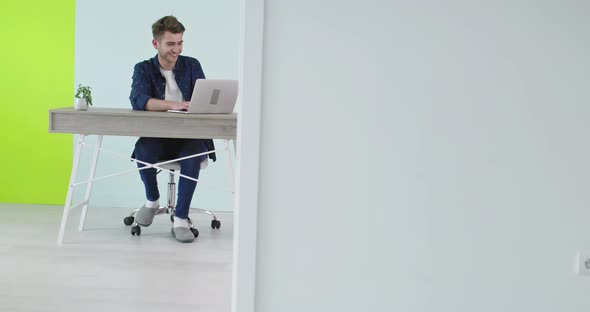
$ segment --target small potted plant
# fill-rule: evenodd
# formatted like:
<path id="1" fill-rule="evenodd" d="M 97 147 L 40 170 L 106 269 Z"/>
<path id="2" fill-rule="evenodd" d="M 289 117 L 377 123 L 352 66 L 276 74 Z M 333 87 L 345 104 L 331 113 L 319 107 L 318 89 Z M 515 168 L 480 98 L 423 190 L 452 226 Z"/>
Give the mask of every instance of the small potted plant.
<path id="1" fill-rule="evenodd" d="M 79 84 L 77 90 L 75 94 L 74 109 L 77 110 L 87 110 L 90 104 L 92 106 L 92 102 L 91 87 Z"/>

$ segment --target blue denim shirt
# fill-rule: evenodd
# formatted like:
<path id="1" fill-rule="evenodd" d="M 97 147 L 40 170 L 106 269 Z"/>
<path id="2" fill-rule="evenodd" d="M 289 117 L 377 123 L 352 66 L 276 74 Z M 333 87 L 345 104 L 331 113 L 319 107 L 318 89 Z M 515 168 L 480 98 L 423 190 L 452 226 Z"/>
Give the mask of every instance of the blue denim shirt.
<path id="1" fill-rule="evenodd" d="M 129 99 L 134 110 L 145 110 L 145 105 L 150 98 L 154 98 L 164 100 L 166 79 L 161 75 L 159 61 L 157 55 L 151 59 L 140 62 L 135 65 L 132 81 L 131 92 Z M 185 101 L 190 101 L 193 89 L 197 79 L 206 79 L 198 59 L 193 58 L 180 55 L 173 70 L 176 81 Z"/>
<path id="2" fill-rule="evenodd" d="M 151 98 L 165 100 L 165 89 L 166 81 L 160 71 L 160 66 L 157 55 L 151 59 L 140 62 L 135 65 L 132 79 L 131 92 L 129 98 L 132 106 L 134 110 L 145 110 L 146 103 Z M 195 84 L 197 79 L 206 79 L 201 66 L 197 59 L 190 57 L 179 55 L 178 59 L 173 70 L 177 84 L 185 100 L 190 102 Z M 214 150 L 213 140 L 206 140 L 206 144 L 209 151 Z M 217 159 L 215 153 L 212 153 L 208 156 L 214 161 Z"/>

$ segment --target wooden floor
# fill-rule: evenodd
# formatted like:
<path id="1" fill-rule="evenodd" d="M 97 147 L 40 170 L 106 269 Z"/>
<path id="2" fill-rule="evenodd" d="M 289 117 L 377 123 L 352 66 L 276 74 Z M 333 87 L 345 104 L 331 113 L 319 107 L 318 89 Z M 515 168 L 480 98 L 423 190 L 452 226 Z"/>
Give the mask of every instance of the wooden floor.
<path id="1" fill-rule="evenodd" d="M 170 234 L 170 222 L 167 216 L 159 216 L 150 227 L 142 229 L 142 236 L 130 236 L 129 228 L 123 224 L 122 220 L 129 210 L 118 208 L 89 207 L 86 231 L 78 232 L 79 209 L 72 212 L 66 232 L 64 246 L 58 247 L 56 242 L 62 207 L 41 205 L 0 204 L 0 311 L 99 311 L 103 312 L 126 311 L 178 311 L 221 312 L 230 311 L 233 213 L 218 213 L 222 223 L 220 230 L 210 229 L 210 218 L 203 214 L 194 216 L 201 235 L 191 244 L 177 243 Z"/>

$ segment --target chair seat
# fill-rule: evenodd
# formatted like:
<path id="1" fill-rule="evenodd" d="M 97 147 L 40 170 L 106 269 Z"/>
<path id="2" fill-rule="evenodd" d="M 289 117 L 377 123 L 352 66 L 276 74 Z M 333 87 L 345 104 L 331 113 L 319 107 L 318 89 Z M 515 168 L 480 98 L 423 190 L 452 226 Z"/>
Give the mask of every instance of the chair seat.
<path id="1" fill-rule="evenodd" d="M 181 166 L 180 161 L 174 161 L 176 162 L 167 163 L 159 166 L 161 167 L 161 168 L 169 170 L 180 170 L 181 168 Z M 208 160 L 206 158 L 200 165 L 200 169 L 203 170 L 207 168 L 208 164 Z"/>
<path id="2" fill-rule="evenodd" d="M 160 165 L 160 167 L 169 170 L 180 170 L 180 161 L 174 161 L 176 162 L 172 162 Z"/>

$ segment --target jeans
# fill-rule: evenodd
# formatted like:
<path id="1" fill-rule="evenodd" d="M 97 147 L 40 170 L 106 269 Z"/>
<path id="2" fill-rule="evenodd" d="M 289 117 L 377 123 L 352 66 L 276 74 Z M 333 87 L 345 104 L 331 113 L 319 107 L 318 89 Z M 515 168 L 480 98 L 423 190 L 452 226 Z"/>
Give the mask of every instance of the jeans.
<path id="1" fill-rule="evenodd" d="M 134 154 L 137 160 L 152 164 L 159 162 L 206 152 L 207 150 L 204 139 L 184 139 L 162 138 L 152 138 L 142 137 L 136 142 Z M 181 177 L 178 184 L 178 197 L 175 214 L 178 218 L 187 219 L 192 198 L 195 191 L 197 182 Z M 153 201 L 160 199 L 156 176 L 157 172 L 155 168 L 144 169 L 139 171 L 140 175 L 145 187 L 146 196 L 148 200 Z M 180 173 L 193 178 L 198 179 L 200 170 L 200 163 L 206 159 L 208 155 L 202 155 L 180 161 L 181 167 Z M 146 166 L 137 162 L 138 169 Z"/>

